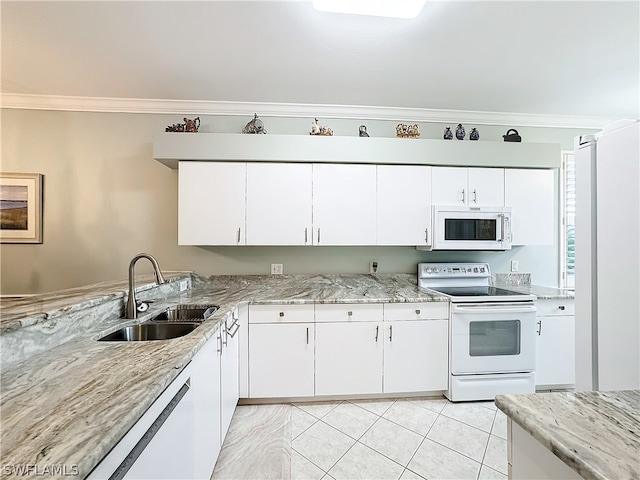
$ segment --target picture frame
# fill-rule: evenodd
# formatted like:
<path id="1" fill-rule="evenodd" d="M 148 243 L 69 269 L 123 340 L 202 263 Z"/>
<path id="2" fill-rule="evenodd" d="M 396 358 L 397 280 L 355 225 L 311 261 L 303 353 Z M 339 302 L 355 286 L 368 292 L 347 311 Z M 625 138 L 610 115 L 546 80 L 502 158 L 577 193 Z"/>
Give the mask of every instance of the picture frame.
<path id="1" fill-rule="evenodd" d="M 0 243 L 42 243 L 43 222 L 42 218 L 43 206 L 43 175 L 31 173 L 0 173 Z"/>

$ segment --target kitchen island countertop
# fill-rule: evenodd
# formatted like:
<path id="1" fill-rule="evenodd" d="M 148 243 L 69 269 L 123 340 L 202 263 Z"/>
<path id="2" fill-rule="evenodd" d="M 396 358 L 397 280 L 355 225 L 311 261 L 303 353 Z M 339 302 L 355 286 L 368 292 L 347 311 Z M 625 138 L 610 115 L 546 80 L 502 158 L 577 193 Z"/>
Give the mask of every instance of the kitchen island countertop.
<path id="1" fill-rule="evenodd" d="M 567 465 L 585 479 L 640 479 L 640 390 L 631 391 L 559 392 L 524 395 L 498 395 L 495 400 L 497 407 Z"/>

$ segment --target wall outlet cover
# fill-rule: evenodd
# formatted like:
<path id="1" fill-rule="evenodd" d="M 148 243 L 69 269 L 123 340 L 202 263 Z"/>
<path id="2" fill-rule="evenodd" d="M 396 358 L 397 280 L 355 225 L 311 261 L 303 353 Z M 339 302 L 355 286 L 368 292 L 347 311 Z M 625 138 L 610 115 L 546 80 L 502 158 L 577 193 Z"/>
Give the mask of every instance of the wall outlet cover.
<path id="1" fill-rule="evenodd" d="M 511 272 L 518 272 L 519 267 L 519 263 L 518 260 L 511 260 Z"/>
<path id="2" fill-rule="evenodd" d="M 283 264 L 271 264 L 271 274 L 275 275 L 279 275 L 283 274 Z"/>

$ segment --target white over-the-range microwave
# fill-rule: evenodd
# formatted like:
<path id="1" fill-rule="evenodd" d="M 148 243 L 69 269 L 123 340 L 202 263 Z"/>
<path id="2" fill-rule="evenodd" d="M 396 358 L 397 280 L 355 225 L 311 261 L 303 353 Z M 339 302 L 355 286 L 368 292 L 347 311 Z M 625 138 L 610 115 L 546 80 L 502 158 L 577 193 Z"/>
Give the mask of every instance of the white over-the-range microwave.
<path id="1" fill-rule="evenodd" d="M 433 206 L 431 240 L 430 245 L 416 247 L 420 250 L 489 250 L 498 251 L 511 249 L 511 208 L 499 206 L 494 207 L 440 206 Z"/>

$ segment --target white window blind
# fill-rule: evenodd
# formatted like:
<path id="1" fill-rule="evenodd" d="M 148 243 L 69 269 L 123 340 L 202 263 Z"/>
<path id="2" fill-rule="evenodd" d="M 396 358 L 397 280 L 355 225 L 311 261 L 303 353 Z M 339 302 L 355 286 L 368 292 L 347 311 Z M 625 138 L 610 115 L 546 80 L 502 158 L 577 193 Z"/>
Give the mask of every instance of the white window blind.
<path id="1" fill-rule="evenodd" d="M 561 202 L 561 245 L 560 252 L 561 258 L 560 265 L 561 277 L 560 282 L 561 286 L 571 288 L 575 286 L 575 186 L 575 170 L 574 153 L 571 151 L 562 151 L 562 158 Z"/>

